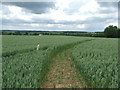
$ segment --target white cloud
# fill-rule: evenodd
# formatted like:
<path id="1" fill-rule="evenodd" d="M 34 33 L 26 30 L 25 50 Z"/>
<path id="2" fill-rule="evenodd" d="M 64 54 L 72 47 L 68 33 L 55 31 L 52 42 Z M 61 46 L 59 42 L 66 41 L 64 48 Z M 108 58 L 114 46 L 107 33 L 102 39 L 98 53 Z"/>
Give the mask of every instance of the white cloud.
<path id="1" fill-rule="evenodd" d="M 16 20 L 27 21 L 27 23 L 20 24 L 22 25 L 11 26 L 14 25 L 13 23 L 7 27 L 11 28 L 21 28 L 21 27 L 23 24 L 24 28 L 31 28 L 48 29 L 56 29 L 63 30 L 61 29 L 72 30 L 83 30 L 87 28 L 85 27 L 91 27 L 86 29 L 97 29 L 98 25 L 98 23 L 103 23 L 99 20 L 102 19 L 104 19 L 103 24 L 101 24 L 101 28 L 102 27 L 106 26 L 110 24 L 117 25 L 116 22 L 117 24 L 116 18 L 118 18 L 118 14 L 116 8 L 112 7 L 102 7 L 95 1 L 97 0 L 56 0 L 56 5 L 55 3 L 56 8 L 55 9 L 51 8 L 49 12 L 40 14 L 33 13 L 28 12 L 24 9 L 20 7 L 16 6 L 8 5 L 3 5 L 3 10 L 1 11 L 0 9 L 0 14 L 4 14 L 2 16 L 3 19 L 7 19 L 13 21 L 11 20 Z M 72 22 L 78 23 L 76 24 L 70 24 Z M 93 19 L 96 19 L 97 23 L 95 23 L 93 21 L 96 21 Z M 93 27 L 93 23 L 94 23 L 94 26 L 97 26 L 95 27 L 97 28 Z M 109 13 L 106 13 L 106 11 L 109 11 Z M 47 21 L 49 22 L 45 22 L 45 20 Z M 67 21 L 68 23 L 68 24 L 66 24 Z M 91 21 L 87 21 L 90 20 L 92 20 Z M 66 13 L 69 12 L 71 13 Z M 89 26 L 88 23 L 88 22 L 89 22 Z M 104 10 L 104 14 L 103 12 Z M 107 18 L 109 19 L 106 19 Z M 62 22 L 64 23 L 61 23 Z M 54 24 L 51 24 L 52 23 Z"/>
<path id="2" fill-rule="evenodd" d="M 92 1 L 89 1 L 83 5 L 79 8 L 79 11 L 84 14 L 85 13 L 96 13 L 100 7 L 98 3 L 94 0 L 90 0 Z"/>
<path id="3" fill-rule="evenodd" d="M 49 17 L 57 22 L 62 21 L 73 21 L 82 20 L 80 21 L 85 20 L 86 20 L 87 17 L 85 15 L 81 15 L 77 13 L 75 13 L 71 15 L 66 14 L 64 11 L 60 10 L 51 10 L 51 14 L 50 12 L 48 16 L 49 16 Z"/>
<path id="4" fill-rule="evenodd" d="M 38 24 L 29 24 L 33 27 L 37 27 L 41 25 Z"/>
<path id="5" fill-rule="evenodd" d="M 73 1 L 71 0 L 54 0 L 56 1 L 56 5 L 55 5 L 58 9 L 63 10 L 66 8 L 69 8 L 69 4 Z"/>
<path id="6" fill-rule="evenodd" d="M 22 12 L 22 8 L 15 6 L 7 6 L 11 13 L 15 15 L 17 15 L 21 13 Z"/>
<path id="7" fill-rule="evenodd" d="M 86 28 L 85 27 L 85 25 L 84 24 L 80 24 L 76 26 L 79 28 L 82 29 Z"/>
<path id="8" fill-rule="evenodd" d="M 53 27 L 55 25 L 53 24 L 47 24 L 48 27 Z"/>
<path id="9" fill-rule="evenodd" d="M 4 11 L 3 11 L 2 12 L 3 16 L 2 14 L 2 18 L 9 19 L 16 19 L 28 21 L 32 21 L 32 19 L 30 18 L 32 18 L 30 14 L 31 13 L 26 13 L 23 9 L 23 8 L 15 6 L 3 6 L 3 10 L 4 10 L 4 7 L 5 8 L 9 10 L 6 12 L 11 12 L 8 14 L 4 14 Z"/>

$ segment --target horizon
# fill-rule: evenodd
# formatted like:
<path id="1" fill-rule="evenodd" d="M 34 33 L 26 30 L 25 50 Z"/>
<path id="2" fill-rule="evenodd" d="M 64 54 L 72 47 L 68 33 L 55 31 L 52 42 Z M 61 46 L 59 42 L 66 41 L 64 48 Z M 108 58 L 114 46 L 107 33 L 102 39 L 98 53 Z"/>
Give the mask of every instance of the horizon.
<path id="1" fill-rule="evenodd" d="M 103 31 L 84 31 L 80 30 L 82 31 L 76 30 L 33 30 L 29 29 L 25 30 L 26 29 L 21 30 L 23 29 L 19 30 L 16 29 L 12 30 L 13 29 L 9 30 L 5 29 L 6 30 L 0 30 L 1 31 L 21 31 L 22 32 L 23 31 L 28 32 L 32 31 L 30 32 L 87 32 L 85 33 L 90 32 L 105 32 Z"/>

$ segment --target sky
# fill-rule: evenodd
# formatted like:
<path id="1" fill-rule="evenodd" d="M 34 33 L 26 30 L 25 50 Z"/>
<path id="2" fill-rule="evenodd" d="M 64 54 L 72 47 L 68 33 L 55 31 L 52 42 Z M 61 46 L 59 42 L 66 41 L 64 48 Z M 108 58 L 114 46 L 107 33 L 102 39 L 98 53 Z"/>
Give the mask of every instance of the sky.
<path id="1" fill-rule="evenodd" d="M 118 26 L 118 2 L 99 2 L 96 0 L 53 0 L 55 1 L 51 1 L 43 2 L 45 1 L 37 2 L 4 2 L 0 3 L 1 8 L 0 9 L 0 21 L 2 21 L 2 23 L 0 23 L 0 30 L 26 30 L 53 31 L 84 31 L 93 32 L 100 31 L 104 31 L 105 27 L 109 26 L 110 25 L 114 25 Z"/>

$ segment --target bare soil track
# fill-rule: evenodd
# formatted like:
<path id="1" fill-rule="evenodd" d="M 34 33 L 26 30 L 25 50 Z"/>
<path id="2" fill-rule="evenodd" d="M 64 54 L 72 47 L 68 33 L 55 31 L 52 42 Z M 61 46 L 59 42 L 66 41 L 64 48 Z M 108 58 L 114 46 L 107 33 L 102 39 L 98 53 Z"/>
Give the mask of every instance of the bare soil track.
<path id="1" fill-rule="evenodd" d="M 79 76 L 81 75 L 78 75 L 77 71 L 73 62 L 71 59 L 70 54 L 71 56 L 70 50 L 71 52 L 70 48 L 69 50 L 63 51 L 63 52 L 58 54 L 53 60 L 54 63 L 52 63 L 50 70 L 46 76 L 45 78 L 47 79 L 43 82 L 43 83 L 41 87 L 44 88 L 83 88 L 85 84 L 84 79 L 83 81 L 82 77 Z"/>

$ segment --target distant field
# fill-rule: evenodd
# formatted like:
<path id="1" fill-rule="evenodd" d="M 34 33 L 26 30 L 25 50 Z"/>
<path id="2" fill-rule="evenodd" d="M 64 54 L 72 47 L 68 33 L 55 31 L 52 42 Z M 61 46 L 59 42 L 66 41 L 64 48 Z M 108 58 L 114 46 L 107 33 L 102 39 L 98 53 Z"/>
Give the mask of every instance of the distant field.
<path id="1" fill-rule="evenodd" d="M 39 88 L 47 72 L 48 72 L 50 63 L 55 63 L 51 61 L 53 60 L 52 59 L 56 54 L 65 49 L 71 47 L 71 49 L 73 61 L 75 62 L 76 67 L 81 74 L 85 77 L 86 81 L 92 85 L 94 87 L 117 87 L 117 83 L 118 76 L 117 72 L 118 68 L 117 69 L 118 52 L 117 39 L 94 38 L 86 37 L 63 36 L 7 36 L 7 35 L 2 37 L 2 45 L 3 50 L 2 55 L 3 55 L 2 62 L 3 66 L 2 70 L 3 76 L 3 88 Z M 40 48 L 37 52 L 36 48 L 39 43 Z M 74 47 L 71 46 L 76 46 Z"/>
<path id="2" fill-rule="evenodd" d="M 83 40 L 91 39 L 87 37 L 82 37 L 66 36 L 14 36 L 8 35 L 10 36 L 5 35 L 2 37 L 3 51 L 2 49 L 3 54 L 7 53 L 11 53 L 17 51 L 33 49 L 35 49 L 39 43 L 41 48 L 46 47 L 56 47 L 62 45 L 68 44 L 76 42 Z"/>

